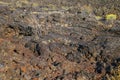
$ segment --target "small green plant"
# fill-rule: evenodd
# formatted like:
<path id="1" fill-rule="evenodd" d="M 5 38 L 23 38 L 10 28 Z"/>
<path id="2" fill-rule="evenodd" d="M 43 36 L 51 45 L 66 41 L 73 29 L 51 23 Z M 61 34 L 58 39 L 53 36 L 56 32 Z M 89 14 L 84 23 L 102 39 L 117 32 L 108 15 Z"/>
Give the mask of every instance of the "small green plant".
<path id="1" fill-rule="evenodd" d="M 96 21 L 97 20 L 101 20 L 103 18 L 100 16 L 95 16 Z"/>
<path id="2" fill-rule="evenodd" d="M 116 20 L 117 19 L 117 15 L 115 14 L 107 14 L 106 16 L 106 20 Z"/>
<path id="3" fill-rule="evenodd" d="M 40 5 L 37 3 L 32 3 L 32 7 L 38 7 Z"/>

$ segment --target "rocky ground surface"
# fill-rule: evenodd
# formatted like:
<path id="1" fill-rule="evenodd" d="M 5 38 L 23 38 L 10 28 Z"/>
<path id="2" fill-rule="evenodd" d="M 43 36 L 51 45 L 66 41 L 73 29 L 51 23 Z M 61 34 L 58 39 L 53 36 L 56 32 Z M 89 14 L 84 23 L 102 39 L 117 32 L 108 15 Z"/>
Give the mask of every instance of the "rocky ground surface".
<path id="1" fill-rule="evenodd" d="M 120 15 L 120 0 L 0 0 L 0 80 L 120 80 Z M 117 15 L 117 19 L 112 20 L 106 19 L 106 15 L 113 14 Z"/>

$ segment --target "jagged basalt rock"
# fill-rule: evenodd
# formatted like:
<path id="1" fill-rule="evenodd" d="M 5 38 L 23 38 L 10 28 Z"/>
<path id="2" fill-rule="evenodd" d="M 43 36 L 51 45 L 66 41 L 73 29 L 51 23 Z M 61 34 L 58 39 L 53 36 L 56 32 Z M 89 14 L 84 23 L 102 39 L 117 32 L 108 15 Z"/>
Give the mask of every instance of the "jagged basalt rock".
<path id="1" fill-rule="evenodd" d="M 119 8 L 120 4 L 120 0 L 99 0 L 101 1 L 95 0 L 73 0 L 75 1 L 66 0 L 62 1 L 58 0 L 23 0 L 19 1 L 15 0 L 1 0 L 0 3 L 0 80 L 45 80 L 95 80 L 111 80 L 115 78 L 114 80 L 118 80 L 119 76 L 116 76 L 116 74 L 119 74 L 120 58 L 120 36 L 119 38 L 120 30 L 119 26 L 120 12 Z M 105 19 L 105 16 L 110 13 L 117 15 L 117 20 L 110 21 Z M 99 17 L 103 19 L 95 19 Z"/>

